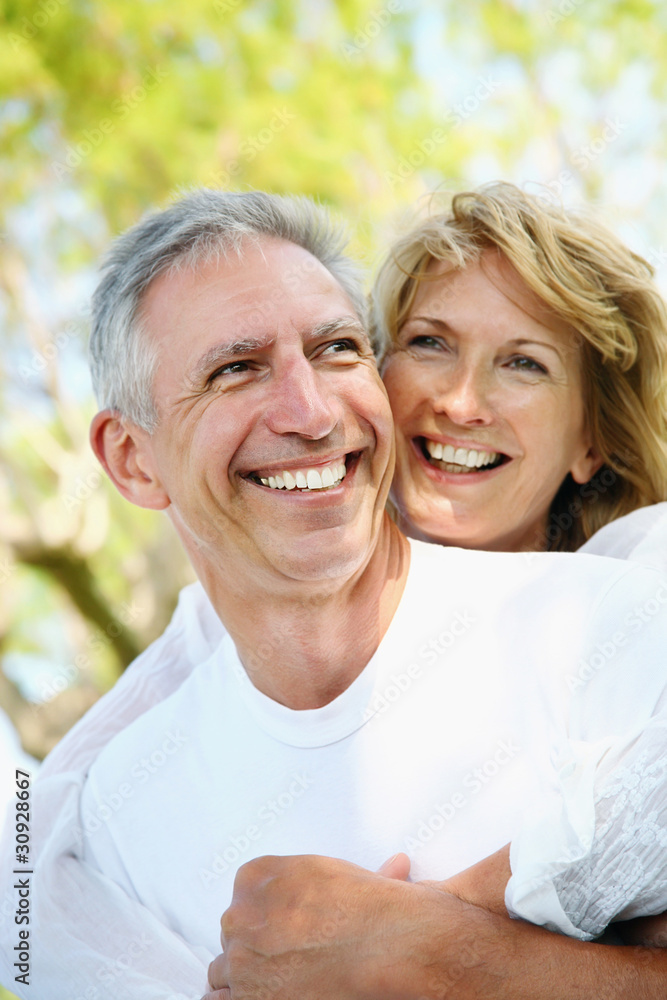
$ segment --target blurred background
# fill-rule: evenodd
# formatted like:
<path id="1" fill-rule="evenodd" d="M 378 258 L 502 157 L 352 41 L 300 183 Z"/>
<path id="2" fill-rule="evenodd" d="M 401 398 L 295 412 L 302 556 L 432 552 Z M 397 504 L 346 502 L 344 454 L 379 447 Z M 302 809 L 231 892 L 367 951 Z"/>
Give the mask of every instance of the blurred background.
<path id="1" fill-rule="evenodd" d="M 114 234 L 193 185 L 306 193 L 330 206 L 352 225 L 354 252 L 372 268 L 416 201 L 435 189 L 459 189 L 502 178 L 572 203 L 592 202 L 614 230 L 654 265 L 663 288 L 667 277 L 667 189 L 663 178 L 667 138 L 667 5 L 659 0 L 453 0 L 169 0 L 0 0 L 0 343 L 0 707 L 4 713 L 0 736 L 6 757 L 41 759 L 169 620 L 179 590 L 191 577 L 166 517 L 130 507 L 108 486 L 88 446 L 87 427 L 94 408 L 85 358 L 88 308 L 97 262 Z"/>

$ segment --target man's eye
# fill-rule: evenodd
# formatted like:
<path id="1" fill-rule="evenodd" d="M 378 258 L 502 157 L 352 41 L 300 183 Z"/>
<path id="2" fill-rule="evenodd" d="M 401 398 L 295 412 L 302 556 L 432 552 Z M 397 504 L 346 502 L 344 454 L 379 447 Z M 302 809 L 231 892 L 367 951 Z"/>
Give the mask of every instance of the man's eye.
<path id="1" fill-rule="evenodd" d="M 235 361 L 224 365 L 214 371 L 210 376 L 209 381 L 212 381 L 221 375 L 242 373 L 248 370 L 248 363 L 244 361 Z"/>
<path id="2" fill-rule="evenodd" d="M 509 366 L 515 370 L 531 373 L 531 372 L 538 373 L 547 374 L 547 369 L 541 364 L 529 357 L 525 356 L 519 356 L 509 360 Z"/>
<path id="3" fill-rule="evenodd" d="M 343 338 L 328 344 L 322 353 L 341 353 L 347 351 L 353 351 L 358 352 L 358 346 L 355 340 L 347 338 Z"/>

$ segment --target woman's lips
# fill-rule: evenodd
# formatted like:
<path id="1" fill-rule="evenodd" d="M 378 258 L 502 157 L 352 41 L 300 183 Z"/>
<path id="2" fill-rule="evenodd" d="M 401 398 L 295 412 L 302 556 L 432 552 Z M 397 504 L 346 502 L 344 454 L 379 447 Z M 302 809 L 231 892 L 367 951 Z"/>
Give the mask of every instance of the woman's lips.
<path id="1" fill-rule="evenodd" d="M 507 455 L 478 445 L 469 448 L 447 444 L 422 436 L 413 439 L 413 444 L 429 465 L 438 470 L 462 476 L 491 471 L 510 459 Z"/>

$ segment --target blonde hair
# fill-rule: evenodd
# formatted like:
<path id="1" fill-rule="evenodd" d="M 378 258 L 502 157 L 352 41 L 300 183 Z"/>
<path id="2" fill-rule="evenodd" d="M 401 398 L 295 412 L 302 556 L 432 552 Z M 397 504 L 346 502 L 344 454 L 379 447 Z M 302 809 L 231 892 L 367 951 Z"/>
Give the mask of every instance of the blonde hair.
<path id="1" fill-rule="evenodd" d="M 580 487 L 568 474 L 552 503 L 544 548 L 574 551 L 602 526 L 634 509 L 667 499 L 667 310 L 652 280 L 653 268 L 587 213 L 565 210 L 508 183 L 497 183 L 453 196 L 450 211 L 430 215 L 394 244 L 377 277 L 372 294 L 372 337 L 380 360 L 390 351 L 412 305 L 419 281 L 428 280 L 425 273 L 431 260 L 444 261 L 456 270 L 478 261 L 485 251 L 496 250 L 509 262 L 528 287 L 555 315 L 575 330 L 580 343 L 587 424 L 595 448 L 604 464 L 589 482 Z"/>

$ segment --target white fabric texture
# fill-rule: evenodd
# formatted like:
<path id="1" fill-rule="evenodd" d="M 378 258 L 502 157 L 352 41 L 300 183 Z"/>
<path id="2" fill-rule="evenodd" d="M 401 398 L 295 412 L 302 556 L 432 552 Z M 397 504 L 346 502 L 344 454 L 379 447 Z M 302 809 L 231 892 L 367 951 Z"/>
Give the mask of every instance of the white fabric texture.
<path id="1" fill-rule="evenodd" d="M 113 882 L 81 861 L 80 795 L 89 768 L 101 749 L 124 727 L 178 687 L 198 659 L 207 658 L 216 633 L 218 642 L 225 631 L 209 603 L 192 599 L 192 590 L 202 590 L 198 583 L 182 590 L 175 615 L 167 629 L 126 671 L 113 689 L 86 714 L 47 758 L 32 789 L 32 853 L 40 859 L 31 880 L 33 962 L 29 987 L 16 983 L 11 949 L 17 941 L 14 920 L 17 897 L 9 864 L 13 854 L 13 830 L 7 825 L 2 846 L 2 893 L 0 897 L 0 983 L 21 996 L 42 1000 L 106 1000 L 112 986 L 114 1000 L 197 1000 L 205 993 L 208 955 L 195 956 L 178 936 L 159 923 L 149 911 L 129 900 Z"/>
<path id="2" fill-rule="evenodd" d="M 664 709 L 644 728 L 615 744 L 571 744 L 558 763 L 559 780 L 553 797 L 543 802 L 540 814 L 529 818 L 512 842 L 510 855 L 513 874 L 505 896 L 509 913 L 586 941 L 601 935 L 612 921 L 661 913 L 667 908 L 667 714 Z"/>
<path id="3" fill-rule="evenodd" d="M 661 712 L 644 734 L 629 733 L 626 742 L 613 745 L 570 744 L 562 748 L 560 758 L 554 762 L 557 774 L 556 793 L 523 827 L 511 847 L 512 877 L 504 899 L 510 914 L 584 940 L 599 936 L 611 921 L 659 913 L 665 909 L 665 848 L 667 844 L 667 710 Z M 654 567 L 667 576 L 667 502 L 636 510 L 602 528 L 578 551 L 637 562 Z M 653 603 L 645 611 L 639 602 L 638 625 L 654 607 Z M 642 886 L 631 903 L 623 904 L 632 894 L 632 885 Z M 667 646 L 661 650 L 667 676 Z"/>
<path id="4" fill-rule="evenodd" d="M 68 1000 L 107 998 L 112 982 L 114 999 L 186 1000 L 204 993 L 206 964 L 218 950 L 218 919 L 228 904 L 234 867 L 256 854 L 314 852 L 341 856 L 373 868 L 401 847 L 413 856 L 414 877 L 443 878 L 517 837 L 523 803 L 538 800 L 534 760 L 548 776 L 548 747 L 620 745 L 659 714 L 665 679 L 659 653 L 666 645 L 665 614 L 657 615 L 580 685 L 579 673 L 628 617 L 628 608 L 652 599 L 660 584 L 652 571 L 627 570 L 622 563 L 575 556 L 507 555 L 447 550 L 412 542 L 413 562 L 403 602 L 375 657 L 346 693 L 317 712 L 293 712 L 268 700 L 250 684 L 228 639 L 208 658 L 212 635 L 185 599 L 167 633 L 147 651 L 50 757 L 34 790 L 38 863 L 33 882 L 35 958 L 31 988 L 15 986 L 7 953 L 2 953 L 2 980 L 21 996 Z M 10 940 L 12 891 L 6 885 L 2 940 Z M 627 906 L 644 891 L 638 880 L 621 904 Z"/>
<path id="5" fill-rule="evenodd" d="M 601 529 L 580 548 L 578 552 L 630 560 L 654 567 L 667 575 L 667 501 L 641 508 L 612 522 Z"/>

